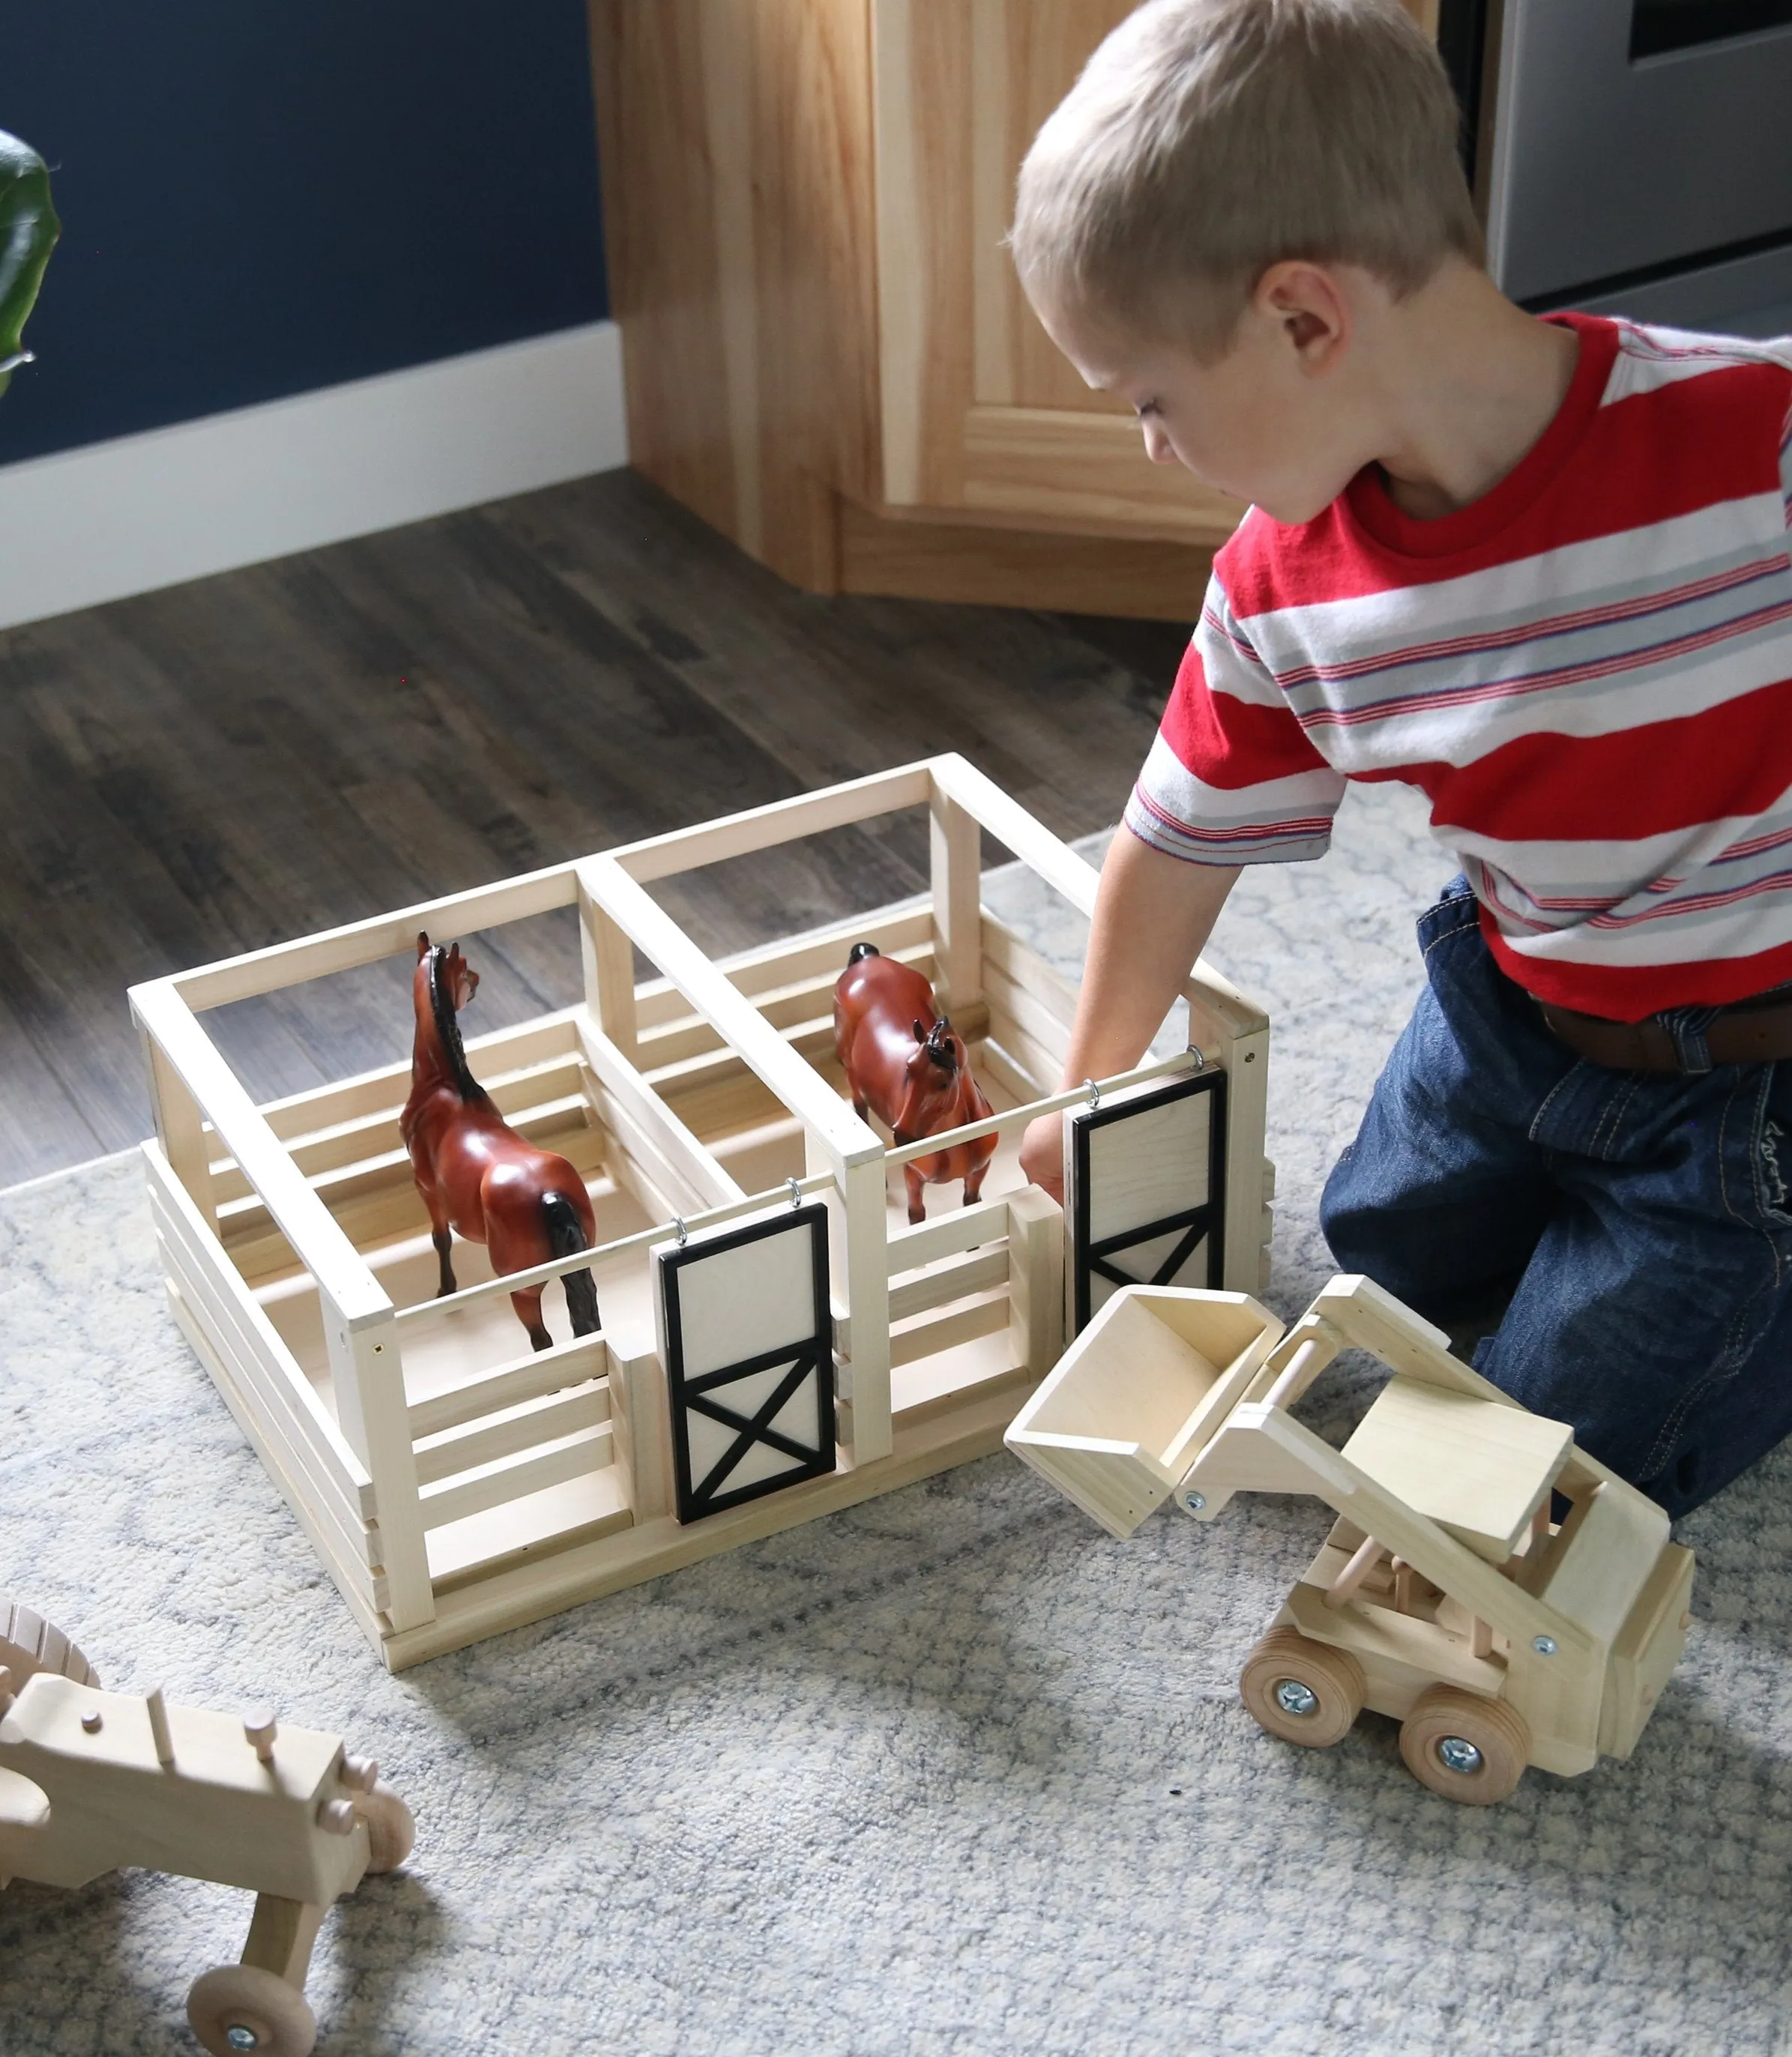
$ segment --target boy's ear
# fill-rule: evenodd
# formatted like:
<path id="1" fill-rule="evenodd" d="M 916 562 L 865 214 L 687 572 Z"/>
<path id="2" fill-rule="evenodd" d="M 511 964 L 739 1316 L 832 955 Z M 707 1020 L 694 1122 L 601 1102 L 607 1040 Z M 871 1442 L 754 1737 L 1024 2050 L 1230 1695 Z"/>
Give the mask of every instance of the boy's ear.
<path id="1" fill-rule="evenodd" d="M 1349 299 L 1332 268 L 1301 260 L 1286 260 L 1270 267 L 1259 282 L 1252 299 L 1259 313 L 1283 331 L 1307 371 L 1327 369 L 1350 336 L 1354 323 Z"/>

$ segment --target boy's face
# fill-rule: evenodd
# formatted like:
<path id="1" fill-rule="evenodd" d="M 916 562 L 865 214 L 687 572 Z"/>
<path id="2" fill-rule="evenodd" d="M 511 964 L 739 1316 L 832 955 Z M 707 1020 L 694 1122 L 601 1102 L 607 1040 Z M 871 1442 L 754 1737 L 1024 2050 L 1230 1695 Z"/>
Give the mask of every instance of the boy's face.
<path id="1" fill-rule="evenodd" d="M 1255 505 L 1281 523 L 1296 524 L 1311 519 L 1336 497 L 1363 462 L 1362 426 L 1338 377 L 1352 327 L 1346 295 L 1314 267 L 1277 266 L 1259 285 L 1224 357 L 1204 364 L 1185 346 L 1150 338 L 1082 310 L 1041 306 L 1037 311 L 1049 334 L 1091 387 L 1113 393 L 1134 407 L 1152 462 L 1179 462 L 1206 485 Z"/>

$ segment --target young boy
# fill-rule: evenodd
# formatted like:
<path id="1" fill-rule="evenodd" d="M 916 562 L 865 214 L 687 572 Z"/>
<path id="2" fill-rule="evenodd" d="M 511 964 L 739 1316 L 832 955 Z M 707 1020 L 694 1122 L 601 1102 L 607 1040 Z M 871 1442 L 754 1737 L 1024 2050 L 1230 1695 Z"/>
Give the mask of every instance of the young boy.
<path id="1" fill-rule="evenodd" d="M 1102 879 L 1065 1082 L 1136 1064 L 1207 939 L 1241 865 L 1319 856 L 1348 779 L 1401 779 L 1428 795 L 1434 831 L 1464 870 L 1418 925 L 1429 984 L 1324 1194 L 1321 1219 L 1335 1256 L 1437 1320 L 1512 1296 L 1477 1365 L 1678 1514 L 1707 1498 L 1792 1429 L 1792 1215 L 1781 1166 L 1792 1114 L 1792 562 L 1788 557 L 1792 344 L 1754 345 L 1575 315 L 1532 319 L 1502 297 L 1485 274 L 1442 66 L 1395 0 L 1153 0 L 1112 34 L 1037 139 L 1021 171 L 1013 246 L 1025 287 L 1052 336 L 1088 381 L 1136 408 L 1148 451 L 1254 505 L 1215 564 L 1203 615 Z M 1057 1118 L 1029 1131 L 1022 1162 L 1040 1185 L 1058 1190 Z"/>

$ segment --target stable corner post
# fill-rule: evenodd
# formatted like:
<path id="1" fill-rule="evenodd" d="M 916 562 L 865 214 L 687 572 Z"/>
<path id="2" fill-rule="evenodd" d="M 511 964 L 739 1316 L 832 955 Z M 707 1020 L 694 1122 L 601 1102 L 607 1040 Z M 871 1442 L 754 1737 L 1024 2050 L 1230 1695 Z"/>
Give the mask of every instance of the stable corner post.
<path id="1" fill-rule="evenodd" d="M 371 1477 L 392 1629 L 401 1632 L 434 1620 L 434 1605 L 398 1338 L 392 1309 L 350 1314 L 319 1284 L 319 1291 L 338 1414 L 344 1436 Z"/>
<path id="2" fill-rule="evenodd" d="M 170 1168 L 189 1195 L 210 1231 L 217 1233 L 217 1211 L 211 1167 L 212 1147 L 205 1133 L 204 1112 L 198 1100 L 168 1058 L 153 1031 L 133 1005 L 149 1070 L 152 1109 L 157 1136 Z"/>

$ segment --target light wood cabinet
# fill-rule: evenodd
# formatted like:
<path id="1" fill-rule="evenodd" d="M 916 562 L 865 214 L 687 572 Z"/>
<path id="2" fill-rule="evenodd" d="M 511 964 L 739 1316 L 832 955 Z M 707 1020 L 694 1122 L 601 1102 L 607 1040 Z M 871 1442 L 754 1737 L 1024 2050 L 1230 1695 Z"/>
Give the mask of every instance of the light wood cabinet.
<path id="1" fill-rule="evenodd" d="M 1211 546 L 1229 535 L 1243 509 L 1175 467 L 1151 465 L 1130 408 L 1088 389 L 1045 335 L 1024 296 L 1004 244 L 1018 164 L 1040 125 L 1070 87 L 1092 49 L 1131 10 L 1125 0 L 874 0 L 872 86 L 883 504 L 888 508 Z"/>
<path id="2" fill-rule="evenodd" d="M 1131 0 L 589 0 L 613 300 L 623 332 L 632 462 L 645 474 L 787 578 L 810 590 L 894 593 L 1193 620 L 1211 555 L 1243 510 L 1176 467 L 1151 465 L 1129 410 L 1084 388 L 1031 314 L 1003 244 L 1017 169 L 1033 134 Z"/>

